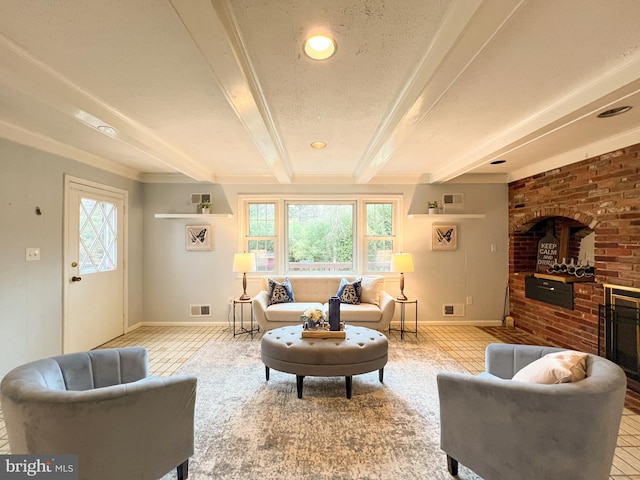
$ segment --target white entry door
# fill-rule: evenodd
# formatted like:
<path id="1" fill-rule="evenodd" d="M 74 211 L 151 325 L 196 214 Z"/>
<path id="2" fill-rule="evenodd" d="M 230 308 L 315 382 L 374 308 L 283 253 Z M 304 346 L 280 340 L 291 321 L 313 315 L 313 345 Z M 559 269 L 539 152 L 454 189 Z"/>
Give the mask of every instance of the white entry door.
<path id="1" fill-rule="evenodd" d="M 125 302 L 125 270 L 124 253 L 126 192 L 85 183 L 81 180 L 68 178 L 65 183 L 65 262 L 64 275 L 65 299 L 63 329 L 63 351 L 67 353 L 92 349 L 124 333 L 126 307 Z"/>

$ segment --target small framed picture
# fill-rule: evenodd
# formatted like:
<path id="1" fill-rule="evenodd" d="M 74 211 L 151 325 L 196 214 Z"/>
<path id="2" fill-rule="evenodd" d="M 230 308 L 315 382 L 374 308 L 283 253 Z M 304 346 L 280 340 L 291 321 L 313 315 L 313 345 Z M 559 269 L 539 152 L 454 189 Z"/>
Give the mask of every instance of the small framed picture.
<path id="1" fill-rule="evenodd" d="M 458 232 L 457 225 L 432 225 L 432 250 L 457 250 L 457 242 Z"/>
<path id="2" fill-rule="evenodd" d="M 204 251 L 211 250 L 212 246 L 211 235 L 212 234 L 210 225 L 188 225 L 186 228 L 185 243 L 186 241 L 186 249 L 190 251 Z"/>

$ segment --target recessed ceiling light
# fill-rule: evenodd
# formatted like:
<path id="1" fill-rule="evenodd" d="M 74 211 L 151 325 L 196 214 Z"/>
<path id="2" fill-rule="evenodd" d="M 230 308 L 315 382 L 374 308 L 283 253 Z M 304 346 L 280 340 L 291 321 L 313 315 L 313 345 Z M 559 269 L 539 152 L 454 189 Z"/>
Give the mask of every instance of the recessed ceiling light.
<path id="1" fill-rule="evenodd" d="M 117 132 L 115 128 L 112 127 L 107 125 L 100 125 L 96 127 L 100 132 L 110 136 L 115 136 Z"/>
<path id="2" fill-rule="evenodd" d="M 506 163 L 506 160 L 495 160 L 489 163 L 492 165 L 497 165 L 501 164 Z"/>
<path id="3" fill-rule="evenodd" d="M 337 48 L 335 40 L 330 36 L 322 34 L 314 35 L 306 39 L 303 45 L 303 50 L 306 55 L 313 60 L 324 60 L 333 56 Z"/>
<path id="4" fill-rule="evenodd" d="M 633 108 L 630 106 L 621 106 L 615 108 L 604 111 L 597 115 L 598 118 L 607 118 L 619 115 L 627 112 Z"/>
<path id="5" fill-rule="evenodd" d="M 322 141 L 315 141 L 310 144 L 312 148 L 317 149 L 322 149 L 327 147 L 327 143 Z"/>

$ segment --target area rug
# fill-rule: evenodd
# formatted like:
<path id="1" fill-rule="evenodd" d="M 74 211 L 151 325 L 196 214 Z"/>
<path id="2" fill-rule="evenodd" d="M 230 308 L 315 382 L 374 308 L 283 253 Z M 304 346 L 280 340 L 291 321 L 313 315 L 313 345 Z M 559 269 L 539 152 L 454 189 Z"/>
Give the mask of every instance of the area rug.
<path id="1" fill-rule="evenodd" d="M 371 480 L 452 479 L 446 468 L 446 457 L 439 447 L 439 406 L 436 382 L 436 372 L 443 370 L 465 372 L 463 368 L 436 346 L 426 343 L 398 342 L 389 345 L 389 361 L 384 371 L 384 383 L 379 382 L 377 372 L 354 376 L 352 400 L 346 399 L 344 377 L 305 377 L 303 399 L 297 399 L 295 375 L 272 370 L 268 383 L 260 356 L 260 341 L 247 342 L 209 342 L 180 368 L 179 373 L 195 374 L 198 378 L 195 418 L 195 455 L 190 459 L 189 478 L 194 480 L 211 479 L 314 479 L 367 479 Z M 460 465 L 459 479 L 482 480 Z M 163 479 L 176 478 L 174 471 Z"/>

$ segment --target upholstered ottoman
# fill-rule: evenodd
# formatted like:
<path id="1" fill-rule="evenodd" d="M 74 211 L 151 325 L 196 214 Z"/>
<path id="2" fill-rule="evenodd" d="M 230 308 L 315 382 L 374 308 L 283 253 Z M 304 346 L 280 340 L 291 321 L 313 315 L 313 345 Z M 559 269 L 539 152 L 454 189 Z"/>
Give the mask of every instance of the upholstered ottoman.
<path id="1" fill-rule="evenodd" d="M 386 336 L 380 332 L 367 328 L 346 325 L 346 339 L 301 338 L 302 326 L 278 327 L 264 333 L 261 343 L 261 357 L 265 366 L 266 380 L 269 381 L 269 368 L 296 375 L 298 398 L 302 398 L 303 380 L 305 376 L 344 376 L 346 384 L 346 395 L 350 400 L 352 388 L 352 376 L 378 370 L 380 383 L 383 381 L 383 370 L 388 358 L 388 341 Z"/>

